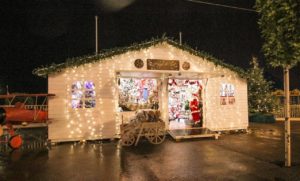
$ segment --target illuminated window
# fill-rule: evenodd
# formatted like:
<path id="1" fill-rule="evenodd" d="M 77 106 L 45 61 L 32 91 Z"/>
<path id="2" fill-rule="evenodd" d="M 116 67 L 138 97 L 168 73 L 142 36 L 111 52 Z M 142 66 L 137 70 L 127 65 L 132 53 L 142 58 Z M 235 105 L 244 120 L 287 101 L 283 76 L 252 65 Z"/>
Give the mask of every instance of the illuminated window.
<path id="1" fill-rule="evenodd" d="M 90 81 L 76 81 L 76 82 L 72 84 L 72 108 L 91 108 L 95 107 L 96 103 L 95 98 L 96 98 L 95 87 L 94 83 Z"/>
<path id="2" fill-rule="evenodd" d="M 157 80 L 155 79 L 148 79 L 126 78 L 120 78 L 118 82 L 119 84 L 119 106 L 122 110 L 123 111 L 134 111 L 140 109 L 158 109 L 158 87 Z"/>
<path id="3" fill-rule="evenodd" d="M 233 84 L 223 83 L 222 85 L 221 83 L 220 96 L 220 103 L 221 105 L 234 104 L 235 102 L 235 88 Z"/>

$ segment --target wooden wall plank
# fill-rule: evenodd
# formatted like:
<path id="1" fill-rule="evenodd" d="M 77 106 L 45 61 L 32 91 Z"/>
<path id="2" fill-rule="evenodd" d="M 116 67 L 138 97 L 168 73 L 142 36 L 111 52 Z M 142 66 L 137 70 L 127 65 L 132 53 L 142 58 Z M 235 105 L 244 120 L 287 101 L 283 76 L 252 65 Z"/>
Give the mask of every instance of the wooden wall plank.
<path id="1" fill-rule="evenodd" d="M 227 69 L 215 66 L 213 63 L 167 44 L 165 43 L 143 50 L 130 52 L 94 63 L 85 64 L 78 67 L 68 68 L 57 74 L 48 76 L 48 92 L 56 94 L 55 98 L 49 100 L 49 118 L 54 121 L 49 126 L 49 139 L 58 140 L 62 140 L 91 139 L 91 134 L 93 131 L 97 135 L 93 138 L 100 137 L 115 137 L 118 133 L 118 125 L 121 122 L 120 113 L 117 113 L 118 90 L 117 89 L 115 72 L 120 70 L 147 71 L 145 66 L 140 69 L 134 67 L 134 60 L 139 59 L 145 60 L 149 59 L 180 60 L 180 65 L 186 61 L 191 63 L 191 69 L 185 72 L 214 72 L 226 75 L 223 78 L 219 77 L 210 78 L 206 88 L 205 105 L 206 126 L 213 129 L 228 129 L 243 128 L 248 125 L 247 88 L 245 80 L 238 77 L 237 74 Z M 73 82 L 86 80 L 95 82 L 96 100 L 96 107 L 92 109 L 87 109 L 75 110 L 70 107 L 71 94 L 71 86 Z M 219 105 L 220 98 L 219 95 L 221 82 L 233 83 L 236 87 L 236 101 L 235 105 L 229 106 L 223 106 Z M 168 105 L 167 92 L 165 92 L 159 109 L 163 112 L 164 121 L 168 122 Z M 163 90 L 166 90 L 167 83 L 164 84 Z"/>

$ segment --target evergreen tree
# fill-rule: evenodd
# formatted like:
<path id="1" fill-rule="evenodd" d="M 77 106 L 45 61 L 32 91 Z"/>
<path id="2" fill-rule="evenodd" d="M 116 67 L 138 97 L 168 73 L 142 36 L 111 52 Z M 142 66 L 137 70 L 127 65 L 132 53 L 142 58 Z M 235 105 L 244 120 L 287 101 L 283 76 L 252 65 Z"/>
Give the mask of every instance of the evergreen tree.
<path id="1" fill-rule="evenodd" d="M 250 61 L 251 68 L 247 71 L 248 89 L 248 95 L 249 111 L 253 113 L 261 112 L 262 113 L 267 113 L 273 111 L 275 103 L 271 92 L 272 84 L 272 82 L 268 81 L 265 79 L 263 74 L 264 70 L 263 69 L 259 67 L 259 64 L 256 57 L 253 57 L 251 63 Z"/>

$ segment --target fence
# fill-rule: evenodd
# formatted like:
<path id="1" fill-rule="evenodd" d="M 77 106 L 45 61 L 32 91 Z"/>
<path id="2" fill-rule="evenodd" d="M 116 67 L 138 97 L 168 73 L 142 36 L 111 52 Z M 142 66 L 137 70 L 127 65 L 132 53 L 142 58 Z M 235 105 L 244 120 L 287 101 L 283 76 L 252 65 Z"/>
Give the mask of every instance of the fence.
<path id="1" fill-rule="evenodd" d="M 47 105 L 25 105 L 25 109 L 38 110 L 40 110 L 47 111 L 48 107 Z"/>
<path id="2" fill-rule="evenodd" d="M 290 114 L 291 120 L 299 120 L 300 122 L 300 90 L 296 89 L 290 91 Z M 275 99 L 278 105 L 280 105 L 279 110 L 274 113 L 276 120 L 284 120 L 285 118 L 284 107 L 285 109 L 284 103 L 285 105 L 284 91 L 282 90 L 277 90 L 272 93 L 275 97 Z"/>
<path id="3" fill-rule="evenodd" d="M 290 112 L 291 120 L 300 120 L 300 105 L 290 105 Z M 284 120 L 285 116 L 284 107 L 286 106 L 282 106 L 275 114 L 274 112 L 276 119 L 277 120 Z"/>
<path id="4" fill-rule="evenodd" d="M 46 105 L 24 105 L 25 110 L 26 109 L 33 110 L 40 110 L 47 111 L 48 110 L 48 106 Z M 0 107 L 16 107 L 13 105 L 0 105 Z"/>

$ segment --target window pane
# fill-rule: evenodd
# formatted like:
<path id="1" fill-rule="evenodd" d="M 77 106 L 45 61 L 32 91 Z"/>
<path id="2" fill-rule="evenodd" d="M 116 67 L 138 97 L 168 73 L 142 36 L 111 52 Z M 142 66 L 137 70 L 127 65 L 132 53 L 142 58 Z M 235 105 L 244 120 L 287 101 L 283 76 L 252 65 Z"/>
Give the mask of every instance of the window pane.
<path id="1" fill-rule="evenodd" d="M 235 88 L 233 84 L 223 83 L 222 85 L 221 83 L 220 96 L 220 104 L 223 105 L 230 104 L 234 104 L 235 102 Z"/>
<path id="2" fill-rule="evenodd" d="M 226 95 L 226 88 L 227 88 L 226 84 L 222 84 L 221 86 L 220 95 L 221 97 L 225 97 Z"/>
<path id="3" fill-rule="evenodd" d="M 87 90 L 89 91 L 85 91 L 85 98 L 95 98 L 95 94 L 96 94 L 94 90 Z"/>
<path id="4" fill-rule="evenodd" d="M 82 89 L 82 82 L 80 81 L 76 81 L 76 82 L 72 84 L 72 90 L 75 90 Z"/>
<path id="5" fill-rule="evenodd" d="M 93 82 L 89 81 L 85 81 L 85 89 L 95 89 L 95 86 Z"/>
<path id="6" fill-rule="evenodd" d="M 95 100 L 85 100 L 85 108 L 91 108 L 95 107 L 95 103 L 96 104 Z"/>
<path id="7" fill-rule="evenodd" d="M 83 106 L 83 101 L 81 100 L 77 100 L 73 99 L 72 102 L 72 108 L 82 108 Z"/>
<path id="8" fill-rule="evenodd" d="M 82 98 L 83 92 L 78 90 L 72 90 L 72 99 L 81 99 Z"/>
<path id="9" fill-rule="evenodd" d="M 229 89 L 228 92 L 228 96 L 234 96 L 234 85 L 230 84 L 228 84 Z"/>

